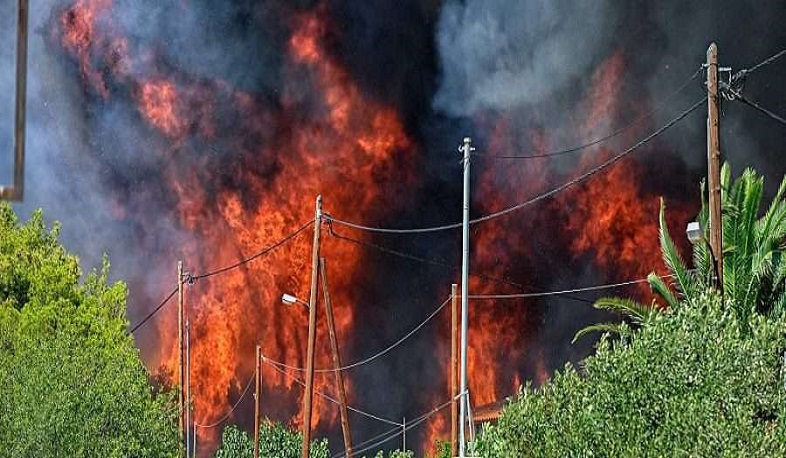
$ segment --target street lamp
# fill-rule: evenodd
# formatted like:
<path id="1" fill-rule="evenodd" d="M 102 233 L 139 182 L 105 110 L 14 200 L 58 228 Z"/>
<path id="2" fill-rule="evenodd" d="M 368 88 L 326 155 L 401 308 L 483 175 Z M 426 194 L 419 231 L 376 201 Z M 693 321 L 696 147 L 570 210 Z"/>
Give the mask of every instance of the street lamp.
<path id="1" fill-rule="evenodd" d="M 290 294 L 284 293 L 281 298 L 282 303 L 286 305 L 293 305 L 297 303 L 302 305 L 309 309 L 309 303 L 308 303 L 300 299 L 295 296 Z"/>
<path id="2" fill-rule="evenodd" d="M 694 222 L 689 222 L 687 226 L 686 231 L 687 236 L 690 243 L 694 245 L 702 240 L 704 236 L 703 230 L 699 222 L 693 221 Z"/>

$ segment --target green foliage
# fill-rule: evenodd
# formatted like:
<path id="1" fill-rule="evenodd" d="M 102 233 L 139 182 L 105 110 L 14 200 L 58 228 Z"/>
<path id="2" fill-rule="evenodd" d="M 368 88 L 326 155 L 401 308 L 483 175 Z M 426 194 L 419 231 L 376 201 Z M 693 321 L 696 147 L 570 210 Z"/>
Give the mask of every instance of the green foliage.
<path id="1" fill-rule="evenodd" d="M 86 457 L 175 456 L 179 453 L 176 405 L 170 396 L 155 393 L 148 383 L 148 376 L 131 338 L 126 335 L 125 301 L 126 289 L 123 283 L 108 284 L 109 263 L 105 258 L 101 270 L 90 273 L 81 285 L 77 258 L 68 253 L 58 242 L 58 228 L 47 231 L 40 212 L 36 212 L 27 224 L 21 224 L 8 204 L 0 203 L 0 457 L 82 456 Z"/>
<path id="2" fill-rule="evenodd" d="M 766 211 L 761 210 L 764 180 L 751 169 L 747 169 L 732 184 L 730 167 L 724 163 L 721 175 L 722 232 L 724 261 L 723 274 L 724 294 L 728 304 L 738 316 L 740 325 L 746 328 L 749 316 L 755 313 L 779 316 L 786 314 L 786 263 L 783 259 L 786 248 L 786 176 L 782 181 L 778 191 Z M 705 237 L 693 247 L 693 270 L 689 269 L 680 255 L 667 227 L 663 201 L 660 210 L 660 242 L 663 259 L 673 280 L 670 286 L 653 272 L 647 277 L 652 289 L 671 308 L 679 306 L 679 300 L 692 299 L 705 290 L 713 287 L 715 268 L 709 242 L 706 188 L 701 184 L 702 206 L 698 219 L 705 232 Z M 596 302 L 595 307 L 616 311 L 632 319 L 635 325 L 643 325 L 640 309 L 647 306 L 624 299 L 604 299 Z M 615 324 L 604 323 L 585 328 L 578 332 L 574 340 L 592 331 L 619 332 Z"/>
<path id="3" fill-rule="evenodd" d="M 429 458 L 452 458 L 450 440 L 441 440 L 437 439 L 434 444 L 433 454 L 428 454 Z"/>
<path id="4" fill-rule="evenodd" d="M 299 432 L 293 431 L 281 424 L 265 421 L 260 426 L 260 456 L 268 458 L 297 458 L 301 457 L 302 436 Z M 253 438 L 233 424 L 224 428 L 220 447 L 215 454 L 215 458 L 253 458 Z M 327 458 L 331 456 L 326 439 L 311 441 L 310 458 Z"/>
<path id="5" fill-rule="evenodd" d="M 415 454 L 411 451 L 393 450 L 386 456 L 389 458 L 413 458 Z M 385 458 L 385 454 L 383 451 L 379 451 L 374 458 Z"/>
<path id="6" fill-rule="evenodd" d="M 626 456 L 786 456 L 786 397 L 782 356 L 786 345 L 786 319 L 755 315 L 746 318 L 746 326 L 741 326 L 741 317 L 730 307 L 723 305 L 715 293 L 697 294 L 679 306 L 654 315 L 649 323 L 636 331 L 636 338 L 611 341 L 605 336 L 600 342 L 595 356 L 587 358 L 580 373 L 570 365 L 556 375 L 551 383 L 533 391 L 528 385 L 507 407 L 497 425 L 485 427 L 478 441 L 479 455 L 485 458 L 505 457 Z"/>

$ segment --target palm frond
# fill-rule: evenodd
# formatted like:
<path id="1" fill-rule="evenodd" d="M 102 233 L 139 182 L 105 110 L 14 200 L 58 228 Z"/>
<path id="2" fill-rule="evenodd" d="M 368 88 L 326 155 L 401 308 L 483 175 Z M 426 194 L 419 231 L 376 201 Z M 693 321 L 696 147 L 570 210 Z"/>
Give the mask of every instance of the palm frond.
<path id="1" fill-rule="evenodd" d="M 621 335 L 627 335 L 630 328 L 624 326 L 620 323 L 605 322 L 584 327 L 575 334 L 571 342 L 573 344 L 581 338 L 589 333 L 596 332 L 616 334 Z"/>
<path id="2" fill-rule="evenodd" d="M 634 323 L 639 324 L 643 324 L 648 321 L 653 309 L 646 305 L 631 299 L 612 297 L 604 297 L 595 301 L 593 306 L 598 309 L 620 313 L 631 318 Z"/>
<path id="3" fill-rule="evenodd" d="M 669 287 L 663 280 L 663 279 L 654 273 L 650 273 L 647 278 L 649 284 L 653 292 L 657 294 L 663 298 L 671 309 L 677 308 L 680 303 Z"/>
<path id="4" fill-rule="evenodd" d="M 659 219 L 660 229 L 660 243 L 664 262 L 676 280 L 676 287 L 679 293 L 684 297 L 691 297 L 695 289 L 694 281 L 669 233 L 665 218 L 665 205 L 663 199 L 661 200 Z"/>

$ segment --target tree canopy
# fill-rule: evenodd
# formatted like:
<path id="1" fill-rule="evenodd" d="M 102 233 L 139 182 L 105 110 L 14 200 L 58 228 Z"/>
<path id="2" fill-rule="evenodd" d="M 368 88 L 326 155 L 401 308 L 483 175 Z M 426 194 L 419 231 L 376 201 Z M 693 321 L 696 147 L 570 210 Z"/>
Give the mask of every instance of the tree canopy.
<path id="1" fill-rule="evenodd" d="M 73 456 L 98 457 L 140 457 L 177 456 L 179 452 L 176 404 L 169 395 L 156 392 L 148 382 L 148 375 L 130 336 L 125 335 L 128 323 L 125 314 L 126 288 L 122 282 L 108 283 L 109 261 L 105 258 L 100 269 L 89 272 L 82 283 L 78 259 L 66 251 L 58 241 L 59 226 L 47 229 L 40 211 L 34 213 L 26 225 L 20 222 L 8 204 L 0 202 L 0 456 L 19 457 Z"/>

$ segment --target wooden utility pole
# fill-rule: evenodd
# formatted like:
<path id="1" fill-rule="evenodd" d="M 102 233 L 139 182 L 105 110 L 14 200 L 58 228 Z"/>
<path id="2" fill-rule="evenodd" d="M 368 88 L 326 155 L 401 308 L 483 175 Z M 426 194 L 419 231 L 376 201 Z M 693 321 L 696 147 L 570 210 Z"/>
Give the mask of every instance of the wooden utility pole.
<path id="1" fill-rule="evenodd" d="M 720 170 L 719 122 L 718 68 L 718 52 L 716 43 L 712 43 L 707 50 L 707 89 L 708 93 L 707 144 L 709 203 L 709 223 L 710 245 L 715 266 L 716 284 L 719 291 L 723 294 L 723 262 L 722 229 Z"/>
<path id="2" fill-rule="evenodd" d="M 334 317 L 327 279 L 325 258 L 320 258 L 320 274 L 322 282 L 323 295 L 325 304 L 327 321 L 329 332 L 332 354 L 335 377 L 335 381 L 339 399 L 340 414 L 342 430 L 345 447 L 345 458 L 352 458 L 352 446 L 347 407 L 346 394 L 341 367 L 341 360 L 337 340 Z"/>
<path id="3" fill-rule="evenodd" d="M 191 457 L 190 440 L 191 428 L 190 426 L 192 421 L 191 414 L 191 374 L 190 343 L 190 324 L 188 319 L 186 316 L 185 327 L 185 398 L 184 402 L 185 410 L 185 429 L 186 457 L 187 458 Z"/>
<path id="4" fill-rule="evenodd" d="M 458 361 L 458 318 L 459 312 L 458 307 L 457 284 L 452 284 L 451 291 L 451 348 L 450 371 L 450 396 L 452 400 L 451 407 L 451 420 L 450 435 L 451 457 L 456 456 L 457 451 L 458 431 L 458 401 L 457 397 L 459 388 Z"/>
<path id="5" fill-rule="evenodd" d="M 29 12 L 28 0 L 18 0 L 18 15 L 16 57 L 16 76 L 14 144 L 14 162 L 13 185 L 9 187 L 0 186 L 0 199 L 5 199 L 21 201 L 23 197 L 24 181 L 24 173 L 26 117 L 27 73 L 28 24 Z"/>
<path id="6" fill-rule="evenodd" d="M 317 195 L 316 202 L 314 225 L 314 235 L 312 257 L 312 271 L 309 308 L 309 325 L 307 349 L 307 362 L 305 386 L 302 433 L 303 438 L 301 458 L 309 458 L 310 450 L 312 409 L 313 393 L 314 363 L 314 356 L 316 336 L 318 283 L 318 277 L 320 245 L 320 233 L 322 214 L 322 197 Z"/>
<path id="7" fill-rule="evenodd" d="M 183 274 L 183 261 L 179 260 L 177 265 L 178 297 L 178 380 L 179 388 L 178 392 L 179 410 L 179 428 L 181 442 L 185 436 L 184 426 L 185 428 L 184 413 L 184 389 L 185 385 L 184 368 L 184 356 L 183 333 L 184 319 Z"/>
<path id="8" fill-rule="evenodd" d="M 254 458 L 259 458 L 259 441 L 260 419 L 261 376 L 261 348 L 258 344 L 256 347 L 255 372 L 255 402 L 254 425 Z"/>

